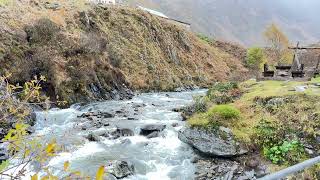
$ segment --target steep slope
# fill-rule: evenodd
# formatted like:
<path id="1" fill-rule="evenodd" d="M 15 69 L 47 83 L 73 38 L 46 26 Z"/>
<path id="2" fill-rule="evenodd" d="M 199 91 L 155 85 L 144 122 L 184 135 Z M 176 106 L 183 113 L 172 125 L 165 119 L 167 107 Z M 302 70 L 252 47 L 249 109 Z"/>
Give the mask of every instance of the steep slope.
<path id="1" fill-rule="evenodd" d="M 317 17 L 318 7 L 320 6 L 320 2 L 316 0 L 303 1 L 295 0 L 270 0 L 266 1 L 246 0 L 226 0 L 222 1 L 212 0 L 203 0 L 199 1 L 191 0 L 127 0 L 128 3 L 132 5 L 140 4 L 163 12 L 169 16 L 186 21 L 191 23 L 194 31 L 209 35 L 219 39 L 224 39 L 242 44 L 247 46 L 258 45 L 263 45 L 264 41 L 262 37 L 262 33 L 267 25 L 273 22 L 280 26 L 293 42 L 300 40 L 306 44 L 320 41 L 320 33 L 316 30 L 320 28 L 320 21 Z"/>
<path id="2" fill-rule="evenodd" d="M 221 81 L 231 79 L 243 79 L 247 69 L 242 65 L 243 59 L 229 53 L 227 49 L 209 44 L 191 33 L 140 10 L 121 7 L 107 7 L 86 5 L 85 1 L 68 2 L 60 0 L 53 4 L 36 1 L 25 2 L 15 1 L 1 9 L 0 25 L 0 73 L 11 72 L 13 77 L 9 80 L 15 83 L 22 83 L 39 74 L 49 77 L 47 83 L 43 85 L 46 93 L 55 100 L 56 95 L 70 103 L 100 99 L 123 98 L 130 96 L 130 92 L 127 88 L 146 91 L 155 90 L 170 90 L 183 86 L 206 86 L 216 81 Z"/>

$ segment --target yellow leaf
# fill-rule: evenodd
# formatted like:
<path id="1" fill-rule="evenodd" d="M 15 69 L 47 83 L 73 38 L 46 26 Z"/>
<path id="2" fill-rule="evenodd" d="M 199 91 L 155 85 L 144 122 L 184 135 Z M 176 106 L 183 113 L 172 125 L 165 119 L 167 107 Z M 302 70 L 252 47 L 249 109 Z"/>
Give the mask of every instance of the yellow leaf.
<path id="1" fill-rule="evenodd" d="M 31 180 L 38 180 L 38 174 L 34 174 L 31 178 Z"/>
<path id="2" fill-rule="evenodd" d="M 48 175 L 43 177 L 42 176 L 41 180 L 49 180 L 49 176 Z"/>
<path id="3" fill-rule="evenodd" d="M 54 153 L 55 152 L 56 144 L 54 143 L 49 143 L 46 148 L 47 155 L 48 153 L 49 155 Z"/>
<path id="4" fill-rule="evenodd" d="M 64 171 L 68 171 L 70 164 L 70 163 L 71 162 L 67 161 L 65 162 L 64 163 Z"/>
<path id="5" fill-rule="evenodd" d="M 79 171 L 75 171 L 70 173 L 76 176 L 81 176 L 81 172 Z"/>
<path id="6" fill-rule="evenodd" d="M 104 174 L 104 166 L 101 166 L 98 170 L 96 176 L 96 180 L 103 180 Z"/>

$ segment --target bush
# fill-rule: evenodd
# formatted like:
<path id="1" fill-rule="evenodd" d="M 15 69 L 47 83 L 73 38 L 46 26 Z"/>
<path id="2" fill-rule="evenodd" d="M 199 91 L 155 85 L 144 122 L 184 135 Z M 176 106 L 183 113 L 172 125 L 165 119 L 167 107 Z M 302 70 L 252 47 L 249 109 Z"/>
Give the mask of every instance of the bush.
<path id="1" fill-rule="evenodd" d="M 269 148 L 270 147 L 265 147 L 264 150 L 264 155 L 275 164 L 280 164 L 285 163 L 287 162 L 291 164 L 299 162 L 303 157 L 304 155 L 304 150 L 303 145 L 298 141 L 296 140 L 288 142 L 289 141 L 283 141 L 283 143 L 282 144 L 273 146 Z"/>
<path id="2" fill-rule="evenodd" d="M 45 19 L 40 19 L 35 25 L 26 27 L 25 30 L 27 34 L 27 38 L 28 42 L 32 44 L 41 43 L 47 43 L 54 39 L 57 35 L 60 29 L 59 28 L 55 23 L 48 19 L 44 18 Z"/>
<path id="3" fill-rule="evenodd" d="M 283 136 L 278 134 L 277 124 L 264 119 L 262 119 L 258 122 L 260 123 L 255 127 L 255 131 L 256 137 L 254 138 L 256 143 L 261 146 L 273 146 L 273 145 L 278 143 L 282 138 L 282 137 Z"/>
<path id="4" fill-rule="evenodd" d="M 209 109 L 208 115 L 210 119 L 214 119 L 216 118 L 224 120 L 239 119 L 240 117 L 240 111 L 236 108 L 234 106 L 228 105 L 216 105 L 218 106 L 214 106 L 210 111 Z"/>
<path id="5" fill-rule="evenodd" d="M 226 83 L 216 83 L 213 87 L 209 89 L 207 93 L 207 97 L 213 102 L 217 104 L 225 104 L 235 101 L 233 100 L 241 95 L 241 92 L 239 88 L 237 83 L 233 82 L 228 82 Z"/>
<path id="6" fill-rule="evenodd" d="M 195 112 L 206 112 L 207 108 L 207 104 L 206 99 L 205 97 L 197 96 L 199 97 L 194 97 L 195 102 L 194 105 Z"/>
<path id="7" fill-rule="evenodd" d="M 213 86 L 213 87 L 210 88 L 207 94 L 209 95 L 212 93 L 210 92 L 216 91 L 223 92 L 227 92 L 233 89 L 237 89 L 238 87 L 238 83 L 234 82 L 227 82 L 225 83 L 221 82 L 217 82 L 219 83 L 215 83 Z"/>
<path id="8" fill-rule="evenodd" d="M 265 61 L 265 58 L 263 50 L 261 48 L 253 47 L 254 48 L 249 48 L 247 52 L 247 54 L 246 63 L 247 67 L 252 68 L 256 68 L 260 69 Z"/>
<path id="9" fill-rule="evenodd" d="M 203 34 L 197 34 L 198 38 L 208 43 L 212 43 L 213 41 L 213 39 L 208 37 L 209 36 L 207 36 Z"/>

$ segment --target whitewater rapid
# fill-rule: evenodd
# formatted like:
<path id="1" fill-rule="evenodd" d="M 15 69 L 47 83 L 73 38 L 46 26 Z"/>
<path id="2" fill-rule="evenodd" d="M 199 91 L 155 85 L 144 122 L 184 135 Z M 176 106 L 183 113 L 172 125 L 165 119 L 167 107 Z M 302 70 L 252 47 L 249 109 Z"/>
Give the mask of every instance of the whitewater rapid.
<path id="1" fill-rule="evenodd" d="M 135 174 L 126 178 L 132 180 L 158 180 L 175 179 L 180 180 L 189 179 L 193 179 L 195 167 L 190 161 L 192 157 L 192 149 L 178 139 L 177 132 L 186 124 L 182 120 L 181 114 L 172 110 L 193 103 L 193 96 L 205 94 L 205 90 L 197 90 L 189 92 L 155 93 L 148 93 L 137 95 L 132 100 L 114 101 L 108 101 L 90 104 L 85 106 L 75 105 L 67 109 L 54 109 L 37 113 L 37 119 L 34 136 L 40 136 L 43 143 L 47 143 L 54 138 L 59 145 L 63 147 L 61 152 L 55 157 L 50 160 L 49 165 L 54 173 L 60 177 L 64 175 L 59 169 L 63 168 L 63 163 L 69 161 L 71 165 L 69 169 L 81 171 L 93 178 L 97 170 L 101 165 L 105 165 L 108 161 L 115 160 L 121 160 L 129 162 L 133 164 L 135 168 Z M 81 129 L 81 122 L 78 118 L 81 114 L 92 111 L 98 111 L 112 113 L 119 111 L 124 111 L 128 116 L 132 116 L 137 120 L 128 120 L 128 118 L 121 116 L 116 116 L 110 119 L 110 122 L 121 128 L 129 128 L 133 130 L 135 135 L 128 137 L 123 137 L 113 140 L 105 138 L 98 142 L 91 142 L 84 137 L 88 132 Z M 148 124 L 165 124 L 166 128 L 160 137 L 153 138 L 149 139 L 139 134 L 141 126 Z M 135 108 L 138 104 L 140 108 L 138 112 Z M 104 126 L 96 129 L 103 130 Z"/>

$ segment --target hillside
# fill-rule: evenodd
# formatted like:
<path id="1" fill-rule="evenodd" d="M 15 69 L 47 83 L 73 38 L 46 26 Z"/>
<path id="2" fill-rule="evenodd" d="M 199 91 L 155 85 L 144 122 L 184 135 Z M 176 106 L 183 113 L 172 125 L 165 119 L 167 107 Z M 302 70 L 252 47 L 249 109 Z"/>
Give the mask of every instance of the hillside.
<path id="1" fill-rule="evenodd" d="M 43 75 L 47 77 L 47 83 L 42 85 L 46 93 L 54 100 L 58 97 L 72 103 L 103 99 L 120 99 L 132 96 L 129 90 L 140 90 L 144 91 L 157 90 L 167 91 L 179 87 L 199 86 L 204 88 L 216 81 L 221 81 L 233 79 L 245 79 L 247 70 L 242 64 L 244 56 L 238 56 L 237 51 L 246 52 L 242 47 L 227 44 L 222 42 L 214 45 L 200 39 L 192 33 L 139 10 L 123 7 L 113 7 L 91 6 L 84 1 L 71 1 L 67 2 L 61 0 L 54 3 L 38 1 L 2 1 L 0 12 L 0 74 L 7 72 L 12 74 L 10 81 L 14 83 L 22 83 L 29 80 L 35 76 Z"/>
<path id="2" fill-rule="evenodd" d="M 266 26 L 273 22 L 280 26 L 293 42 L 300 41 L 307 44 L 319 41 L 320 35 L 317 29 L 319 29 L 319 20 L 317 16 L 318 9 L 320 2 L 316 0 L 303 1 L 293 0 L 270 0 L 266 1 L 246 0 L 227 0 L 223 1 L 209 0 L 193 1 L 195 0 L 126 0 L 130 4 L 134 5 L 138 4 L 161 11 L 170 16 L 185 21 L 190 22 L 194 31 L 212 36 L 218 39 L 224 39 L 242 44 L 247 46 L 260 45 L 264 45 L 264 41 L 262 34 Z"/>

